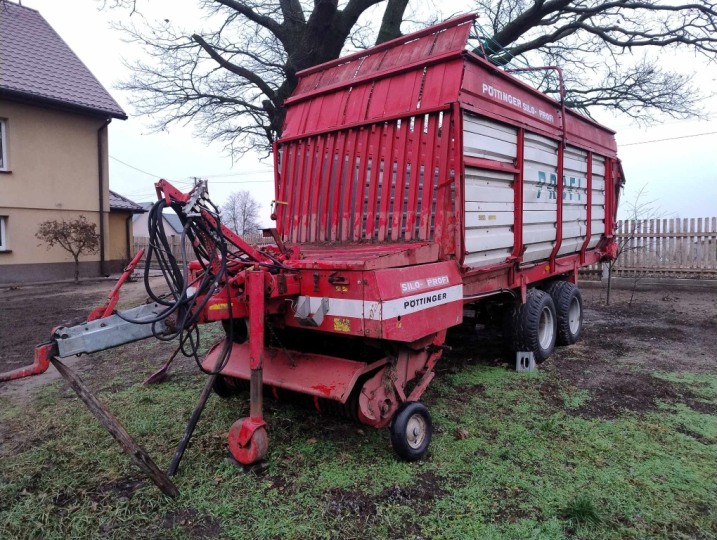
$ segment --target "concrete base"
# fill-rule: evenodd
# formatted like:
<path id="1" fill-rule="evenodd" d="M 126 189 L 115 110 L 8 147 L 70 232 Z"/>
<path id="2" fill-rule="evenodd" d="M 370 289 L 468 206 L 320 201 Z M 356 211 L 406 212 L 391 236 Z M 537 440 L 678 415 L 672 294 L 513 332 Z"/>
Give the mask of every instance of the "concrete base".
<path id="1" fill-rule="evenodd" d="M 536 364 L 533 352 L 516 352 L 516 372 L 533 372 L 536 368 Z"/>
<path id="2" fill-rule="evenodd" d="M 44 263 L 32 264 L 0 265 L 0 285 L 23 284 L 69 280 L 74 279 L 75 262 L 65 262 L 63 263 Z M 80 279 L 104 277 L 100 272 L 100 264 L 98 260 L 89 262 L 81 262 L 79 266 Z M 126 263 L 123 261 L 106 261 L 106 274 L 121 273 Z"/>

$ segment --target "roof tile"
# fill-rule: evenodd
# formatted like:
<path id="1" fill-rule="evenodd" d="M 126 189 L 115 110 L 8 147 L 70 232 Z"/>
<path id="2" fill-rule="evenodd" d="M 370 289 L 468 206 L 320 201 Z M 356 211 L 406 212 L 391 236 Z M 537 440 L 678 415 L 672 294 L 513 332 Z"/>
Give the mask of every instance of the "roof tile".
<path id="1" fill-rule="evenodd" d="M 58 101 L 65 104 L 86 109 L 117 118 L 126 119 L 124 111 L 70 48 L 37 11 L 6 1 L 0 1 L 0 91 L 15 92 L 42 100 Z"/>

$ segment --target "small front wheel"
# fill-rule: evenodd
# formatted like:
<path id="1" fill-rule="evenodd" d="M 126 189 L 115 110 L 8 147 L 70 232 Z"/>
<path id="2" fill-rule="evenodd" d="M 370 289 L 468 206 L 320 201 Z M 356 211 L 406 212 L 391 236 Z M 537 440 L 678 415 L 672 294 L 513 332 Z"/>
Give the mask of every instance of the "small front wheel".
<path id="1" fill-rule="evenodd" d="M 432 437 L 432 422 L 427 408 L 421 402 L 407 402 L 402 405 L 395 414 L 390 430 L 391 434 L 391 441 L 395 452 L 403 459 L 409 461 L 415 461 L 421 459 L 426 453 Z"/>

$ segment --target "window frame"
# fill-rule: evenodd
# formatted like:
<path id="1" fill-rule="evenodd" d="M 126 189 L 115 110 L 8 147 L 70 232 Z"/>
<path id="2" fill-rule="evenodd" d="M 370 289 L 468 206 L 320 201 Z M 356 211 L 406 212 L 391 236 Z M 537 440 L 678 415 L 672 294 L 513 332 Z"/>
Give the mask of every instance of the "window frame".
<path id="1" fill-rule="evenodd" d="M 8 216 L 4 215 L 0 215 L 0 253 L 10 251 L 10 250 L 7 244 L 7 222 Z"/>
<path id="2" fill-rule="evenodd" d="M 9 172 L 8 160 L 7 143 L 7 119 L 3 118 L 0 118 L 0 172 Z"/>

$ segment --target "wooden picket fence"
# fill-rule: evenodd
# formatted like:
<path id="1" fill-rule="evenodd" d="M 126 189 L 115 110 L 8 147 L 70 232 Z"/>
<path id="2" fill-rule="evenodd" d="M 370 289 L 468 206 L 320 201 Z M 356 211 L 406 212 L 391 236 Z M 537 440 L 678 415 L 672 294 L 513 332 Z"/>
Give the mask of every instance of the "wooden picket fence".
<path id="1" fill-rule="evenodd" d="M 253 233 L 242 236 L 244 240 L 251 245 L 257 246 L 272 244 L 273 240 L 270 238 L 264 238 L 261 233 Z M 170 245 L 171 252 L 177 260 L 181 260 L 182 255 L 181 244 L 181 236 L 177 235 L 168 236 L 168 241 Z M 139 237 L 135 236 L 133 254 L 135 254 L 141 249 L 147 250 L 149 243 L 149 237 Z M 190 259 L 194 258 L 192 247 L 189 241 L 185 239 L 186 243 L 186 249 L 187 255 Z M 152 267 L 158 267 L 155 260 L 152 260 Z M 140 264 L 144 263 L 144 256 Z"/>
<path id="2" fill-rule="evenodd" d="M 622 250 L 613 270 L 613 277 L 646 277 L 657 278 L 662 277 L 696 279 L 717 279 L 717 217 L 706 218 L 623 220 L 618 221 L 617 239 Z M 602 272 L 601 264 L 585 268 L 581 272 L 585 278 L 599 278 Z"/>

